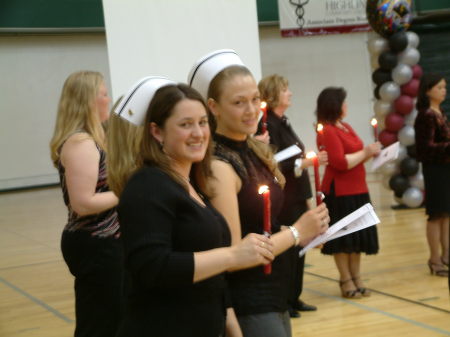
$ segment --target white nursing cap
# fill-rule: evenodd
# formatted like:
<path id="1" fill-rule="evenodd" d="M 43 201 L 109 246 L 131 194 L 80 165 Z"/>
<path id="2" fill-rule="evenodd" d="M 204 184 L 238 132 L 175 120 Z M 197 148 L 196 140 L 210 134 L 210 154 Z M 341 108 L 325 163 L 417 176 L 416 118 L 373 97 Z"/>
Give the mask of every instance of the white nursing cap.
<path id="1" fill-rule="evenodd" d="M 156 91 L 160 88 L 164 86 L 176 83 L 164 77 L 150 76 L 140 80 L 132 86 L 128 92 L 122 99 L 114 111 L 118 115 L 122 118 L 138 126 L 144 124 L 146 113 L 150 103 Z"/>
<path id="2" fill-rule="evenodd" d="M 204 56 L 197 61 L 191 70 L 188 76 L 188 84 L 199 92 L 206 101 L 207 96 L 210 83 L 219 72 L 232 65 L 238 65 L 245 66 L 240 58 L 233 49 L 222 49 L 210 53 Z"/>

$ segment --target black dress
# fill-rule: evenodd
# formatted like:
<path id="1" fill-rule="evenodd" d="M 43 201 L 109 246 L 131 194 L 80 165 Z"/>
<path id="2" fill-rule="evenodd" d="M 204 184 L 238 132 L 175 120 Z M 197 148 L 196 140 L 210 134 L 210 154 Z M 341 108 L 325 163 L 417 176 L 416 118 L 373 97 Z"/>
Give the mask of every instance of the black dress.
<path id="1" fill-rule="evenodd" d="M 270 171 L 249 147 L 246 141 L 236 141 L 217 134 L 213 137 L 215 141 L 215 155 L 217 159 L 227 162 L 232 166 L 242 181 L 242 186 L 238 194 L 239 214 L 241 224 L 242 238 L 250 233 L 263 233 L 263 198 L 258 193 L 258 186 L 263 185 L 268 185 L 271 193 L 271 207 L 272 233 L 280 232 L 280 225 L 277 220 L 283 201 L 283 190 Z M 287 311 L 286 284 L 287 257 L 286 252 L 276 257 L 272 265 L 272 271 L 271 275 L 265 275 L 261 266 L 228 274 L 228 283 L 231 295 L 232 304 L 237 316 L 274 312 L 283 312 Z"/>
<path id="2" fill-rule="evenodd" d="M 415 122 L 415 132 L 417 154 L 418 160 L 422 162 L 425 187 L 425 197 L 426 213 L 430 218 L 446 216 L 450 216 L 450 128 L 445 115 L 436 113 L 431 109 L 424 112 L 419 112 Z"/>
<path id="3" fill-rule="evenodd" d="M 221 215 L 205 199 L 206 207 L 191 198 L 188 192 L 157 167 L 144 167 L 131 178 L 122 194 L 118 208 L 126 257 L 125 261 L 126 267 L 131 272 L 132 290 L 129 297 L 124 321 L 119 331 L 118 337 L 154 336 L 158 337 L 189 336 L 196 337 L 200 336 L 213 337 L 223 336 L 226 313 L 225 298 L 226 284 L 223 273 L 193 284 L 194 266 L 194 252 L 204 251 L 230 245 L 230 235 L 227 224 Z"/>

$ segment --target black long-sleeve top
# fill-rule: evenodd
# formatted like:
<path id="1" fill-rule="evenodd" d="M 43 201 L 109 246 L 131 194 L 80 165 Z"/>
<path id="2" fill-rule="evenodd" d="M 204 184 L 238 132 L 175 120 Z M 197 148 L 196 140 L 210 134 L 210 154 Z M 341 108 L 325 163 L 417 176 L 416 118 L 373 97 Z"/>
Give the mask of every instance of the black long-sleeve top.
<path id="1" fill-rule="evenodd" d="M 419 112 L 416 118 L 414 127 L 415 129 L 415 140 L 418 160 L 424 163 L 446 163 L 450 162 L 450 129 L 445 114 L 440 114 L 429 108 L 427 111 Z"/>
<path id="2" fill-rule="evenodd" d="M 223 331 L 226 311 L 224 298 L 226 285 L 223 274 L 218 275 L 197 283 L 193 284 L 194 266 L 194 253 L 230 245 L 230 234 L 226 223 L 222 216 L 205 200 L 206 208 L 192 198 L 186 190 L 158 168 L 145 166 L 132 177 L 123 191 L 118 208 L 126 257 L 126 268 L 130 271 L 132 282 L 132 290 L 128 302 L 126 315 L 118 336 L 196 336 L 219 336 Z"/>

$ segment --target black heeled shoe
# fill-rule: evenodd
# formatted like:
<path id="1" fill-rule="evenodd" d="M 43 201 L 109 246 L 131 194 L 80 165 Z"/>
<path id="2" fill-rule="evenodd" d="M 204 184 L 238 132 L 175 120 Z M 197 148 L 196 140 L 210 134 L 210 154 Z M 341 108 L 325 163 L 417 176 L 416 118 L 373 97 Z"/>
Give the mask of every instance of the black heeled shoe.
<path id="1" fill-rule="evenodd" d="M 447 263 L 441 255 L 441 260 L 442 264 L 448 267 L 449 267 L 449 263 L 447 260 Z"/>
<path id="2" fill-rule="evenodd" d="M 349 282 L 353 282 L 353 279 L 349 279 L 344 281 L 339 281 L 340 288 L 341 290 L 341 294 L 343 298 L 355 299 L 359 299 L 363 296 L 362 295 L 358 290 L 358 289 L 349 290 L 345 290 L 343 289 L 343 285 Z"/>
<path id="3" fill-rule="evenodd" d="M 428 260 L 428 265 L 430 272 L 431 276 L 432 275 L 443 277 L 448 277 L 449 273 L 449 271 L 444 264 L 431 263 L 433 262 L 429 261 Z"/>
<path id="4" fill-rule="evenodd" d="M 371 290 L 365 287 L 358 287 L 356 281 L 361 278 L 360 277 L 359 275 L 358 277 L 352 278 L 353 282 L 354 282 L 357 289 L 361 294 L 363 297 L 367 297 L 371 296 Z"/>

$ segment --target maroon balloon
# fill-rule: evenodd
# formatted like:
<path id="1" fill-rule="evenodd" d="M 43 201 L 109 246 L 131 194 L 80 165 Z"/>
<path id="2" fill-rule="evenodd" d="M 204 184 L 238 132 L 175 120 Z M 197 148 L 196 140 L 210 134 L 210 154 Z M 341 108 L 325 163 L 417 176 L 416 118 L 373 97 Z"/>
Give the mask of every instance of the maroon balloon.
<path id="1" fill-rule="evenodd" d="M 413 74 L 413 78 L 418 79 L 420 79 L 422 77 L 423 73 L 423 71 L 420 65 L 417 64 L 413 66 L 412 69 Z"/>
<path id="2" fill-rule="evenodd" d="M 395 111 L 400 114 L 405 115 L 407 115 L 413 110 L 414 104 L 413 98 L 407 95 L 401 95 L 400 97 L 396 99 L 394 103 Z"/>
<path id="3" fill-rule="evenodd" d="M 401 91 L 402 95 L 407 95 L 412 97 L 416 97 L 418 95 L 418 91 L 420 82 L 418 79 L 414 78 L 407 83 L 402 86 L 401 87 Z"/>
<path id="4" fill-rule="evenodd" d="M 387 130 L 384 130 L 380 132 L 379 136 L 379 140 L 382 145 L 386 147 L 396 142 L 398 139 L 397 133 L 394 133 Z"/>
<path id="5" fill-rule="evenodd" d="M 388 131 L 397 133 L 404 125 L 404 118 L 403 116 L 396 113 L 389 113 L 385 118 L 385 129 Z"/>

